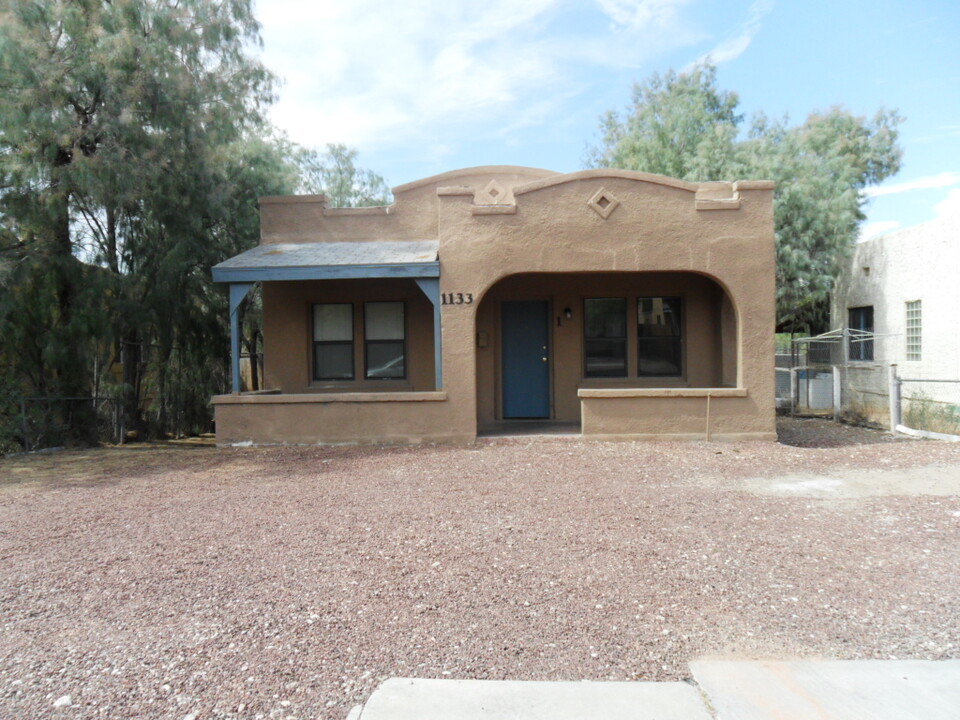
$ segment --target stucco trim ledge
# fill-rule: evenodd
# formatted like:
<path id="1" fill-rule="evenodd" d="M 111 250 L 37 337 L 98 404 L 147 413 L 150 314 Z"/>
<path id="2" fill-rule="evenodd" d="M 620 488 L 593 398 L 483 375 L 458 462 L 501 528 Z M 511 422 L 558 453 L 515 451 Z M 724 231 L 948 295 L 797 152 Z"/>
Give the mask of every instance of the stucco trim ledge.
<path id="1" fill-rule="evenodd" d="M 241 394 L 237 395 L 220 395 L 213 398 L 213 405 L 297 404 L 334 403 L 419 402 L 442 402 L 448 399 L 447 393 L 442 391 L 428 391 L 426 392 L 370 392 L 348 393 L 312 393 L 256 395 Z"/>
<path id="2" fill-rule="evenodd" d="M 580 388 L 577 397 L 584 398 L 697 398 L 703 397 L 718 398 L 743 398 L 748 396 L 747 388 Z"/>

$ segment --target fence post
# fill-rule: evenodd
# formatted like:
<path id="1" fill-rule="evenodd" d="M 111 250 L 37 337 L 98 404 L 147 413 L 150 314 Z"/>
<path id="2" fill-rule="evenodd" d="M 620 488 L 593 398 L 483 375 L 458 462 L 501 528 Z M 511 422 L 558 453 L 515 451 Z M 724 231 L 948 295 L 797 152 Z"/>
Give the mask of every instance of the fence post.
<path id="1" fill-rule="evenodd" d="M 791 388 L 790 392 L 791 412 L 791 416 L 796 415 L 797 410 L 797 406 L 799 402 L 799 382 L 797 370 L 795 367 L 790 367 L 790 382 Z"/>
<path id="2" fill-rule="evenodd" d="M 26 407 L 26 399 L 21 396 L 20 403 L 24 448 L 24 452 L 30 452 L 29 434 L 28 436 L 29 428 Z"/>
<path id="3" fill-rule="evenodd" d="M 834 422 L 838 422 L 840 420 L 841 412 L 841 379 L 839 366 L 834 365 L 832 368 L 833 394 L 833 418 Z"/>
<path id="4" fill-rule="evenodd" d="M 896 427 L 901 424 L 901 382 L 897 374 L 897 364 L 891 364 L 889 368 L 889 400 L 890 422 L 890 429 L 891 433 L 896 434 Z"/>

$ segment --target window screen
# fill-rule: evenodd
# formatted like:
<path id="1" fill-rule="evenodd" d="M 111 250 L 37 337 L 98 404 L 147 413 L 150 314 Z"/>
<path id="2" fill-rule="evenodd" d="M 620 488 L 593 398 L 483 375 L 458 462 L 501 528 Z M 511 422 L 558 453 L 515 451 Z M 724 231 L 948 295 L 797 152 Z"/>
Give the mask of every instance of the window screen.
<path id="1" fill-rule="evenodd" d="M 394 379 L 406 377 L 405 358 L 405 310 L 403 302 L 370 302 L 364 304 L 365 348 L 366 371 L 365 376 L 372 379 Z"/>
<path id="2" fill-rule="evenodd" d="M 315 380 L 341 380 L 354 378 L 353 306 L 347 302 L 313 305 L 313 376 Z"/>
<path id="3" fill-rule="evenodd" d="M 597 298 L 584 300 L 584 350 L 585 354 L 584 373 L 586 377 L 624 377 L 627 373 L 626 344 L 626 298 Z"/>
<path id="4" fill-rule="evenodd" d="M 638 376 L 680 376 L 682 372 L 681 300 L 677 297 L 640 297 L 638 301 Z"/>

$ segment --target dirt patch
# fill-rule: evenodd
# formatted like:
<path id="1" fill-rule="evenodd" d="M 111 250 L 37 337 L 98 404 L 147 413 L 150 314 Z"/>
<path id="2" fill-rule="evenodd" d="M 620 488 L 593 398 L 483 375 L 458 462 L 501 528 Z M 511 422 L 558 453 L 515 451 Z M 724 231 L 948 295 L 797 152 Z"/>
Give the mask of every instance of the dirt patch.
<path id="1" fill-rule="evenodd" d="M 960 585 L 950 580 L 960 564 L 960 495 L 862 493 L 840 503 L 812 499 L 806 491 L 759 494 L 753 483 L 791 483 L 790 478 L 854 478 L 859 473 L 913 475 L 911 468 L 960 467 L 960 446 L 915 440 L 801 448 L 777 443 L 599 443 L 530 437 L 492 440 L 462 448 L 298 448 L 68 453 L 0 461 L 0 717 L 321 718 L 341 720 L 385 678 L 395 676 L 551 680 L 675 680 L 685 677 L 690 659 L 702 657 L 959 658 Z M 53 707 L 70 694 L 72 706 Z"/>
<path id="2" fill-rule="evenodd" d="M 904 436 L 896 436 L 885 430 L 845 424 L 818 418 L 799 418 L 784 416 L 777 419 L 778 443 L 798 447 L 821 448 L 909 441 Z"/>

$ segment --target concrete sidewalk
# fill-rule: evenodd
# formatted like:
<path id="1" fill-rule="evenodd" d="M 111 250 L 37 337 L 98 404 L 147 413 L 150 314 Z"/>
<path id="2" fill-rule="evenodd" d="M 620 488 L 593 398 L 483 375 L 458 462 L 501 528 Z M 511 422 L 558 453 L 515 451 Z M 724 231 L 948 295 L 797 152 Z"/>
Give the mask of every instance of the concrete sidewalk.
<path id="1" fill-rule="evenodd" d="M 690 664 L 695 683 L 609 682 L 536 682 L 392 678 L 382 683 L 363 706 L 355 707 L 346 720 L 859 720 L 955 720 L 960 717 L 960 660 L 942 661 L 698 661 Z"/>
<path id="2" fill-rule="evenodd" d="M 811 661 L 775 662 L 699 661 L 691 664 L 692 675 L 710 702 L 718 720 L 956 720 L 960 717 L 960 660 L 945 661 Z"/>

